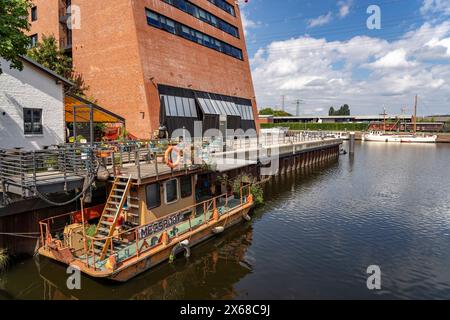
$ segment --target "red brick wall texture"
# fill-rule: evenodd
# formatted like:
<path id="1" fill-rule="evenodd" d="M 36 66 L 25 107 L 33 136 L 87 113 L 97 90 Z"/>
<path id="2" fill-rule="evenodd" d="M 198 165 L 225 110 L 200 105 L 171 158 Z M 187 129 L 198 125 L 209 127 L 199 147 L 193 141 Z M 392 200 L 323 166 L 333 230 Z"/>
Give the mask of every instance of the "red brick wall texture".
<path id="1" fill-rule="evenodd" d="M 126 118 L 128 131 L 141 138 L 149 138 L 154 130 L 159 127 L 160 104 L 157 85 L 162 84 L 251 99 L 256 120 L 257 116 L 255 96 L 239 10 L 236 5 L 236 18 L 205 0 L 190 0 L 194 3 L 237 27 L 240 32 L 240 40 L 208 24 L 203 22 L 160 0 L 112 0 L 106 1 L 72 0 L 72 4 L 79 6 L 81 14 L 81 25 L 79 30 L 73 30 L 73 44 L 72 49 L 74 68 L 84 76 L 86 82 L 90 87 L 89 95 L 94 97 L 100 105 Z M 145 7 L 150 9 L 237 47 L 243 50 L 244 62 L 234 58 L 147 25 Z M 55 13 L 59 12 L 48 6 L 49 0 L 34 0 L 40 13 L 38 23 L 33 24 L 31 33 L 56 33 L 58 28 L 54 27 Z M 57 6 L 57 0 L 53 2 Z"/>

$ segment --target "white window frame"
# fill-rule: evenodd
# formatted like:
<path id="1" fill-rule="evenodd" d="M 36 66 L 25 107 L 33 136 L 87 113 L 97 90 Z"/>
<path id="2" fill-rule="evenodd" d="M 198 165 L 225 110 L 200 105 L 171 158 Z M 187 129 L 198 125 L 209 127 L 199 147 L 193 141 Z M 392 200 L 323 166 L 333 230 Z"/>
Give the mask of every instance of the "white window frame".
<path id="1" fill-rule="evenodd" d="M 167 205 L 173 204 L 179 201 L 180 199 L 180 183 L 178 178 L 173 178 L 175 179 L 171 179 L 164 182 L 164 203 Z M 175 200 L 171 202 L 167 202 L 167 183 L 174 180 L 176 181 L 177 196 Z"/>

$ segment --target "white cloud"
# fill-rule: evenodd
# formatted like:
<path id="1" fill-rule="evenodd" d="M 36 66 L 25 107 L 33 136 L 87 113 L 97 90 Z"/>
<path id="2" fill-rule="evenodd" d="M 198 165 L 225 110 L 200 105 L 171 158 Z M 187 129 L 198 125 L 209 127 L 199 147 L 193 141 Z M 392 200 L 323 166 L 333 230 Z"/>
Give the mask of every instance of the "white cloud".
<path id="1" fill-rule="evenodd" d="M 312 19 L 308 20 L 308 26 L 310 27 L 314 27 L 326 25 L 332 21 L 332 14 L 333 13 L 329 12 L 327 14 L 319 16 L 319 17 Z"/>
<path id="2" fill-rule="evenodd" d="M 345 103 L 350 104 L 353 114 L 379 114 L 381 105 L 386 104 L 390 113 L 399 113 L 402 107 L 407 106 L 411 109 L 414 95 L 419 94 L 421 104 L 420 113 L 450 113 L 450 22 L 447 21 L 434 26 L 426 23 L 395 41 L 388 41 L 379 38 L 364 36 L 355 37 L 345 41 L 328 41 L 322 38 L 302 37 L 273 42 L 256 53 L 251 61 L 258 106 L 279 105 L 281 95 L 285 95 L 293 99 L 303 99 L 305 103 L 301 109 L 316 114 L 323 114 L 331 105 L 337 107 Z M 295 114 L 295 106 L 287 102 L 287 111 Z"/>
<path id="3" fill-rule="evenodd" d="M 346 1 L 340 1 L 338 2 L 339 10 L 339 16 L 342 18 L 346 17 L 350 12 L 350 9 L 353 2 L 353 0 L 348 0 Z"/>
<path id="4" fill-rule="evenodd" d="M 262 24 L 261 22 L 252 20 L 248 15 L 247 11 L 246 11 L 243 9 L 241 9 L 241 16 L 244 32 L 246 34 L 248 34 L 249 30 L 252 29 L 256 28 L 261 26 Z"/>
<path id="5" fill-rule="evenodd" d="M 411 67 L 416 64 L 407 60 L 407 52 L 404 48 L 400 48 L 392 51 L 388 53 L 376 61 L 372 63 L 367 65 L 369 67 L 374 69 L 383 68 L 404 68 Z"/>
<path id="6" fill-rule="evenodd" d="M 432 14 L 437 14 L 450 15 L 450 0 L 423 0 L 422 6 L 420 10 L 423 15 Z"/>

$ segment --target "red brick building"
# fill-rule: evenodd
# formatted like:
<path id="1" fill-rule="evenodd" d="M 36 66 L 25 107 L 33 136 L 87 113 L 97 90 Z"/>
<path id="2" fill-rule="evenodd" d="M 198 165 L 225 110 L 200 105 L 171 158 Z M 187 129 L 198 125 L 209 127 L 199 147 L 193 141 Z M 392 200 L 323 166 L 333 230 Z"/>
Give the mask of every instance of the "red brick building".
<path id="1" fill-rule="evenodd" d="M 257 109 L 239 7 L 231 0 L 115 0 L 103 1 L 81 0 L 34 0 L 30 35 L 39 41 L 43 35 L 53 35 L 60 40 L 60 45 L 72 56 L 75 70 L 83 75 L 93 97 L 102 105 L 125 118 L 128 130 L 139 138 L 149 138 L 162 123 L 171 131 L 181 126 L 192 130 L 194 120 L 202 120 L 204 129 L 219 128 L 219 120 L 226 116 L 228 129 L 245 128 L 254 128 Z M 75 27 L 71 31 L 66 24 L 68 18 Z M 66 9 L 72 4 L 71 10 Z"/>

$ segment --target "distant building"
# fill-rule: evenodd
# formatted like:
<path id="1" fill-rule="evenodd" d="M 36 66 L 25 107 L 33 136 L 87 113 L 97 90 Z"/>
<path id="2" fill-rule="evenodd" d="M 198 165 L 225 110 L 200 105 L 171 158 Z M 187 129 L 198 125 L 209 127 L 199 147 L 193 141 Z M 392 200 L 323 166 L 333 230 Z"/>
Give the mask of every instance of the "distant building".
<path id="1" fill-rule="evenodd" d="M 367 115 L 345 116 L 287 116 L 279 117 L 259 115 L 259 122 L 262 123 L 369 123 L 375 121 L 383 121 L 384 118 L 383 115 Z M 400 120 L 403 122 L 412 122 L 412 116 L 402 115 L 394 115 L 385 117 L 387 121 L 395 121 Z"/>
<path id="2" fill-rule="evenodd" d="M 263 115 L 259 115 L 258 120 L 258 124 L 275 124 L 298 123 L 368 123 L 368 130 L 384 130 L 384 115 L 366 115 L 344 116 L 294 116 L 278 117 Z M 390 116 L 386 116 L 386 130 L 401 131 L 413 131 L 413 117 L 406 115 L 392 115 Z M 430 122 L 418 121 L 416 127 L 418 131 L 433 132 L 444 131 L 444 124 L 445 116 L 438 116 L 435 118 L 441 121 Z"/>
<path id="3" fill-rule="evenodd" d="M 30 13 L 31 28 L 29 35 L 34 43 L 41 40 L 44 35 L 54 35 L 68 55 L 72 57 L 75 70 L 81 73 L 90 89 L 89 94 L 112 111 L 126 119 L 128 132 L 140 138 L 149 138 L 163 124 L 170 131 L 184 127 L 192 133 L 195 120 L 202 123 L 204 131 L 211 128 L 245 129 L 254 128 L 257 114 L 256 103 L 240 10 L 236 0 L 151 0 L 129 1 L 118 0 L 104 1 L 82 0 L 34 0 L 34 9 Z M 79 28 L 68 29 L 66 23 L 73 13 L 76 23 L 80 23 Z"/>
<path id="4" fill-rule="evenodd" d="M 64 84 L 71 85 L 73 84 L 57 74 L 27 58 L 22 58 L 24 65 L 23 71 L 9 68 L 10 64 L 0 57 L 3 72 L 0 76 L 0 148 L 8 149 L 13 148 L 38 149 L 55 144 L 64 143 L 66 134 L 64 99 Z"/>

